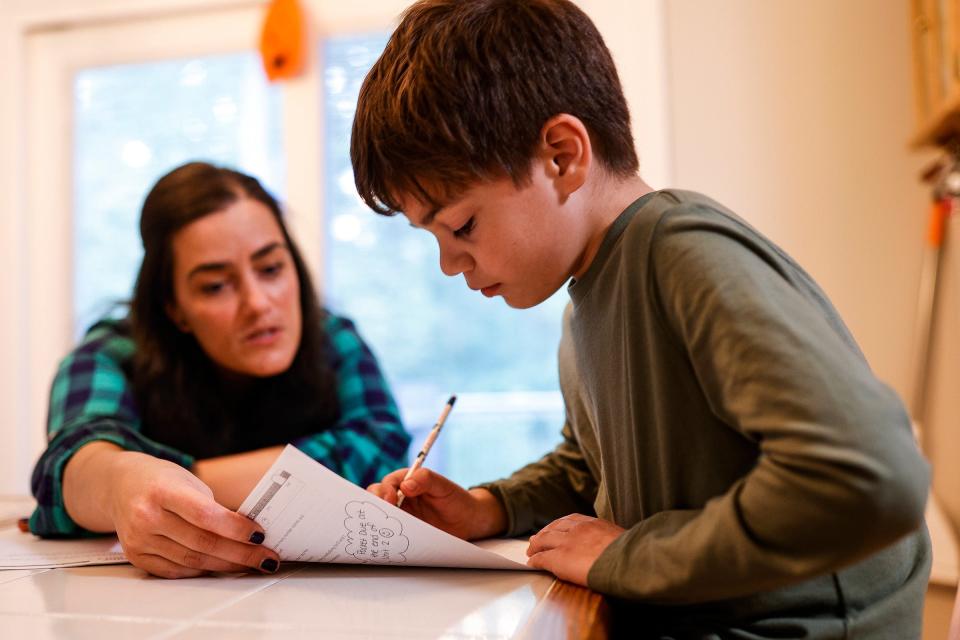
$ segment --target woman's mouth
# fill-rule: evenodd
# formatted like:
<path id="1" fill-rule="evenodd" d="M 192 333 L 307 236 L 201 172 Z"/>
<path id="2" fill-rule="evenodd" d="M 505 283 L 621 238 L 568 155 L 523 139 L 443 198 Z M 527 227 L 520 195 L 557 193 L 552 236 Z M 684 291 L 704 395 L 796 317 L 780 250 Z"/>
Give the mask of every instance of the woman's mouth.
<path id="1" fill-rule="evenodd" d="M 278 327 L 268 327 L 256 330 L 248 334 L 245 338 L 246 343 L 260 346 L 261 345 L 267 345 L 272 344 L 279 336 L 282 330 Z"/>

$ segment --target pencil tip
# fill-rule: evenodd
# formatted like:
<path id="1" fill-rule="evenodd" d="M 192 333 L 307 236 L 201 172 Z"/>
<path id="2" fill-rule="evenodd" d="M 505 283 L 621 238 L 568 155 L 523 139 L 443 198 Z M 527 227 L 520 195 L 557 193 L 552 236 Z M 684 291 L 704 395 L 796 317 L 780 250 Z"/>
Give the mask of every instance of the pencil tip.
<path id="1" fill-rule="evenodd" d="M 448 404 L 452 406 L 455 402 L 457 398 L 458 397 L 454 394 L 455 395 L 451 395 L 450 399 L 448 400 Z"/>

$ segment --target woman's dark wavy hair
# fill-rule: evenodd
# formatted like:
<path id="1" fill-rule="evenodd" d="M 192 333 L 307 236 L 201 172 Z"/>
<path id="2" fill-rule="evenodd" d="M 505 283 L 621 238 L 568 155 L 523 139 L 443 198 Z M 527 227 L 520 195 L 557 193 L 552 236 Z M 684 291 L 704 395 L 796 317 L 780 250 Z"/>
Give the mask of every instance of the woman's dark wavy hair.
<path id="1" fill-rule="evenodd" d="M 140 230 L 144 253 L 131 304 L 130 328 L 136 349 L 130 373 L 146 436 L 200 458 L 234 453 L 288 442 L 300 436 L 319 431 L 336 420 L 339 412 L 335 375 L 329 363 L 329 343 L 322 326 L 325 316 L 302 257 L 286 229 L 278 203 L 255 178 L 236 171 L 201 162 L 192 162 L 176 168 L 161 178 L 147 195 L 141 211 Z M 276 219 L 292 257 L 299 281 L 302 334 L 299 348 L 289 369 L 274 377 L 227 381 L 191 334 L 180 331 L 167 314 L 167 304 L 174 300 L 172 240 L 178 231 L 199 218 L 221 210 L 246 197 L 264 204 Z"/>

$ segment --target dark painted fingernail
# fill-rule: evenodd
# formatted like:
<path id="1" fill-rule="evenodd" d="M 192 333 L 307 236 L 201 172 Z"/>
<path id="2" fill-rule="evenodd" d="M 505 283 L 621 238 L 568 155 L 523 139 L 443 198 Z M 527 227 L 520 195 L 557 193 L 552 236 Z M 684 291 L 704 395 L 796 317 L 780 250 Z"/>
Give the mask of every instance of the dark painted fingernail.
<path id="1" fill-rule="evenodd" d="M 264 542 L 265 537 L 263 533 L 259 531 L 256 531 L 250 535 L 249 542 L 256 544 L 260 544 Z"/>
<path id="2" fill-rule="evenodd" d="M 265 571 L 271 573 L 275 572 L 278 568 L 278 562 L 273 559 L 269 558 L 262 561 L 260 568 Z"/>

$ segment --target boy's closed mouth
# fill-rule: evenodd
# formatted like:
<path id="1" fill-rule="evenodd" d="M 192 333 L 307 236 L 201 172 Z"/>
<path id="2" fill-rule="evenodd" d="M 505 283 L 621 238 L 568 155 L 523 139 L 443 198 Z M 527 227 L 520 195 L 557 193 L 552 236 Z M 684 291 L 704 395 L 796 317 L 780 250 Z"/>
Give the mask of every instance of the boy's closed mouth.
<path id="1" fill-rule="evenodd" d="M 501 286 L 500 282 L 480 289 L 480 290 L 483 295 L 487 297 L 491 297 L 495 295 Z"/>

